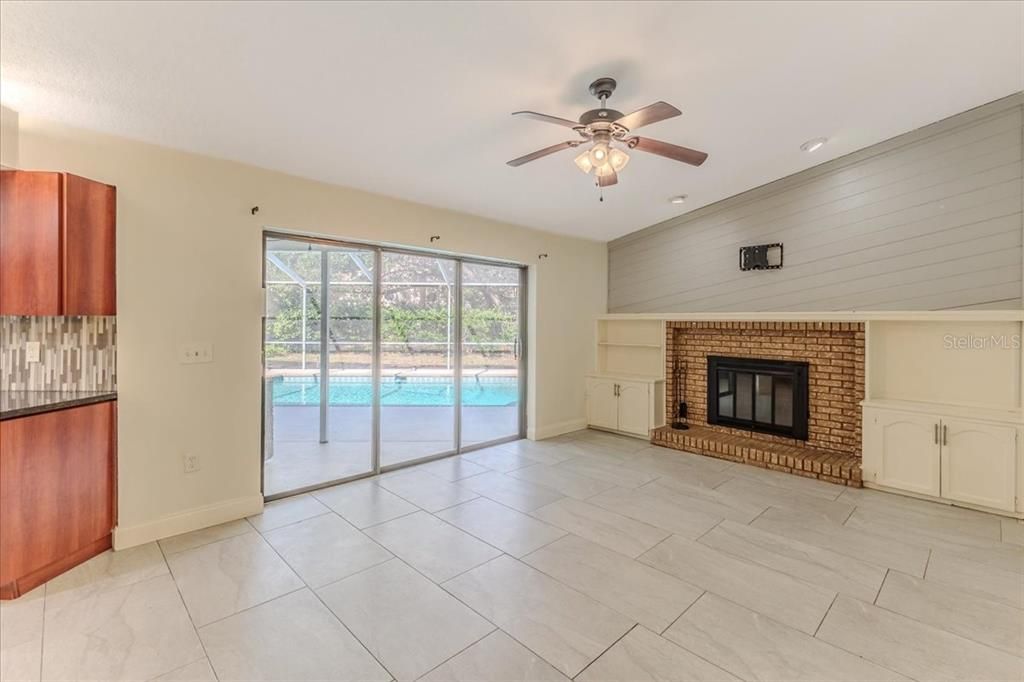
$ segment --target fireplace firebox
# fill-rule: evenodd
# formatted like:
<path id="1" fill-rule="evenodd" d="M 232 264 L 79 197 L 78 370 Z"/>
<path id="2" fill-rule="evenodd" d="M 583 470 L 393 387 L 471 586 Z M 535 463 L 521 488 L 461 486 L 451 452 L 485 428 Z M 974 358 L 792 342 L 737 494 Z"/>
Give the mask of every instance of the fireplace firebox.
<path id="1" fill-rule="evenodd" d="M 803 362 L 707 356 L 707 423 L 771 434 L 803 440 L 808 440 L 808 363 Z"/>

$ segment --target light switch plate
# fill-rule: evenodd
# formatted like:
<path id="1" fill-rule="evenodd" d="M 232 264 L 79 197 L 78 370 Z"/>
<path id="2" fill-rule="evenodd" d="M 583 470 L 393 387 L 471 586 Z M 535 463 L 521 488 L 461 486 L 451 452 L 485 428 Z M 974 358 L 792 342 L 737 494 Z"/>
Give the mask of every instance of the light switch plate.
<path id="1" fill-rule="evenodd" d="M 192 344 L 186 344 L 179 347 L 179 360 L 181 364 L 200 364 L 213 362 L 213 348 L 212 344 L 206 343 L 196 343 Z"/>
<path id="2" fill-rule="evenodd" d="M 40 361 L 41 353 L 41 342 L 37 341 L 31 341 L 26 343 L 26 363 L 35 363 Z"/>

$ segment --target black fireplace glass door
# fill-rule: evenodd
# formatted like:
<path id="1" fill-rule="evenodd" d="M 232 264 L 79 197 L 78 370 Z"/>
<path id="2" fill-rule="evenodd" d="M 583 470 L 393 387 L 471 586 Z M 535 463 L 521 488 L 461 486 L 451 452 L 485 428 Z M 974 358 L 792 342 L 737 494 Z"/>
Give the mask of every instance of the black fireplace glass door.
<path id="1" fill-rule="evenodd" d="M 734 417 L 734 406 L 735 390 L 734 373 L 727 371 L 718 371 L 718 412 L 720 416 L 730 417 Z"/>
<path id="2" fill-rule="evenodd" d="M 774 390 L 774 418 L 773 423 L 779 426 L 792 427 L 792 418 L 794 410 L 793 402 L 794 398 L 793 381 L 791 377 L 777 376 L 773 378 Z"/>
<path id="3" fill-rule="evenodd" d="M 708 356 L 708 423 L 743 428 L 806 440 L 808 419 L 807 394 L 808 364 L 801 362 Z"/>
<path id="4" fill-rule="evenodd" d="M 754 374 L 743 372 L 734 373 L 736 386 L 735 409 L 735 418 L 748 421 L 753 419 L 753 394 Z"/>
<path id="5" fill-rule="evenodd" d="M 764 374 L 757 374 L 755 384 L 755 415 L 754 420 L 763 424 L 772 424 L 773 420 L 772 416 L 773 412 L 773 376 Z"/>

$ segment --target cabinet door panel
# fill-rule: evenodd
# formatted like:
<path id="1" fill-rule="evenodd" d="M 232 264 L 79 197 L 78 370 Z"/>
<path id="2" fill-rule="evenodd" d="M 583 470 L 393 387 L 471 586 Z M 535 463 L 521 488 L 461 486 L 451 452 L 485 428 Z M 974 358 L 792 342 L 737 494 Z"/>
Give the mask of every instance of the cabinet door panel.
<path id="1" fill-rule="evenodd" d="M 0 585 L 5 585 L 59 561 L 109 535 L 113 525 L 113 432 L 115 402 L 107 402 L 0 422 L 0 575 Z"/>
<path id="2" fill-rule="evenodd" d="M 650 424 L 650 392 L 648 384 L 636 382 L 619 382 L 618 414 L 619 430 L 625 432 L 645 436 L 649 434 Z"/>
<path id="3" fill-rule="evenodd" d="M 938 496 L 940 492 L 939 446 L 936 440 L 936 430 L 939 420 L 926 415 L 883 411 L 873 411 L 872 415 L 865 423 L 865 460 L 877 483 L 890 487 L 928 495 Z"/>
<path id="4" fill-rule="evenodd" d="M 60 173 L 1 171 L 0 176 L 0 315 L 29 315 L 52 316 L 61 314 L 61 210 L 62 181 Z"/>
<path id="5" fill-rule="evenodd" d="M 1016 430 L 1012 427 L 987 424 L 961 420 L 943 420 L 945 435 L 942 451 L 942 495 L 951 499 L 994 508 L 1012 511 L 1014 506 L 1016 475 Z"/>
<path id="6" fill-rule="evenodd" d="M 63 315 L 112 315 L 116 313 L 115 290 L 115 227 L 116 191 L 114 187 L 67 173 L 65 188 L 65 228 L 63 302 Z"/>
<path id="7" fill-rule="evenodd" d="M 603 379 L 588 379 L 586 399 L 588 425 L 611 429 L 618 429 L 617 399 L 615 395 L 615 382 Z"/>

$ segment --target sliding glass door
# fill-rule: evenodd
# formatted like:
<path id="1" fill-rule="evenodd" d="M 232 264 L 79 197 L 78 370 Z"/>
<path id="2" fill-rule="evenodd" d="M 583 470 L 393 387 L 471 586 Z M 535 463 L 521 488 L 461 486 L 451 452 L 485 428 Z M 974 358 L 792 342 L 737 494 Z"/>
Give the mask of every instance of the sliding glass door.
<path id="1" fill-rule="evenodd" d="M 382 253 L 381 314 L 380 431 L 380 462 L 382 467 L 389 467 L 435 455 L 455 452 L 455 307 L 457 261 L 448 259 L 386 251 Z"/>
<path id="2" fill-rule="evenodd" d="M 461 402 L 461 443 L 463 447 L 519 436 L 522 406 L 520 372 L 523 349 L 521 312 L 523 287 L 521 281 L 521 268 L 467 262 L 463 265 L 461 281 L 461 369 L 462 379 Z"/>
<path id="3" fill-rule="evenodd" d="M 373 471 L 372 365 L 374 332 L 375 251 L 300 240 L 267 238 L 265 245 L 266 313 L 264 331 L 265 380 L 264 385 L 264 491 L 267 496 L 313 487 Z"/>
<path id="4" fill-rule="evenodd" d="M 524 301 L 525 268 L 488 263 L 470 259 L 273 233 L 265 234 L 264 413 L 264 494 L 270 499 L 516 437 L 523 433 Z"/>

